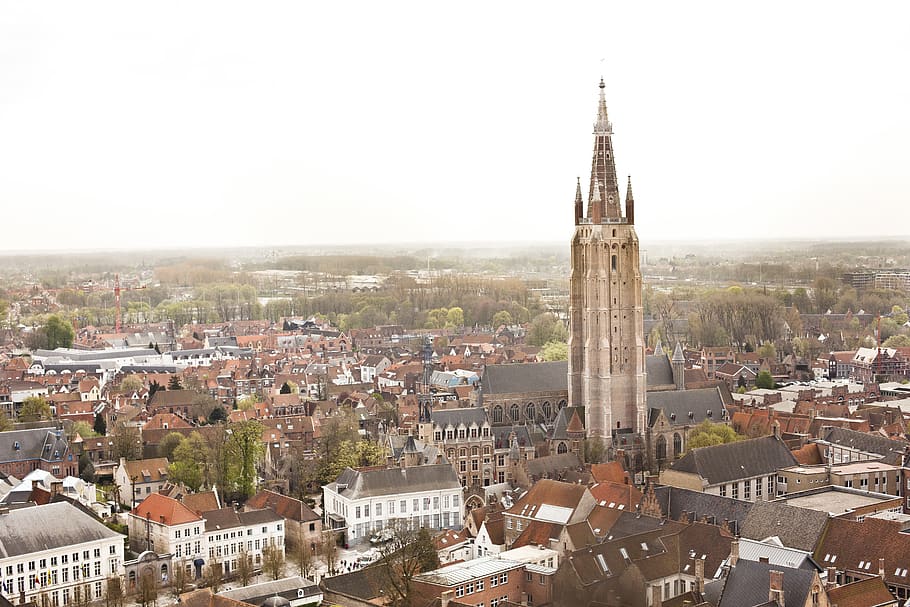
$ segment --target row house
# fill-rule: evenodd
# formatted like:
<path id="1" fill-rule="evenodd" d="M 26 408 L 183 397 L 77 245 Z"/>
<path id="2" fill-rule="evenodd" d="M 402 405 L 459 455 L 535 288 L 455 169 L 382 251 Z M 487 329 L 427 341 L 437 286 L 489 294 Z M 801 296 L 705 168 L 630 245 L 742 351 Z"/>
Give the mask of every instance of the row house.
<path id="1" fill-rule="evenodd" d="M 431 412 L 430 421 L 419 425 L 418 438 L 426 444 L 437 447 L 447 458 L 454 468 L 463 487 L 474 486 L 488 486 L 496 482 L 498 477 L 494 455 L 494 437 L 484 408 L 472 407 L 453 409 L 439 409 Z"/>
<path id="2" fill-rule="evenodd" d="M 9 602 L 48 605 L 86 604 L 104 598 L 106 580 L 110 577 L 122 575 L 124 555 L 123 535 L 111 530 L 95 518 L 67 501 L 10 510 L 0 509 L 0 595 Z"/>
<path id="3" fill-rule="evenodd" d="M 237 560 L 244 553 L 256 566 L 261 565 L 264 551 L 273 548 L 284 552 L 284 519 L 270 510 L 253 510 L 246 512 L 236 512 L 230 507 L 198 513 L 178 500 L 154 492 L 131 511 L 128 518 L 130 549 L 138 553 L 148 550 L 161 555 L 172 555 L 176 566 L 185 567 L 187 574 L 195 578 L 201 578 L 206 563 L 220 562 L 226 575 L 237 568 Z"/>

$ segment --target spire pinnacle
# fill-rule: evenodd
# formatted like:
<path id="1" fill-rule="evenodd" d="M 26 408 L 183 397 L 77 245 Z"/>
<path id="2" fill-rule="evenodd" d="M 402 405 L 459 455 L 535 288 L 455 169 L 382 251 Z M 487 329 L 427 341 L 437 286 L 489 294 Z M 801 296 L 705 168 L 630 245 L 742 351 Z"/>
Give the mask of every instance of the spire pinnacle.
<path id="1" fill-rule="evenodd" d="M 577 177 L 577 181 L 575 201 L 574 212 L 575 210 L 575 224 L 578 225 L 582 217 L 583 201 L 581 188 L 580 181 L 580 177 Z"/>
<path id="2" fill-rule="evenodd" d="M 626 212 L 625 210 L 626 219 L 629 224 L 634 224 L 634 200 L 632 190 L 631 180 L 631 176 L 628 176 L 627 189 L 625 203 Z"/>
<path id="3" fill-rule="evenodd" d="M 605 94 L 605 84 L 602 78 L 599 84 L 600 91 L 596 119 L 594 126 L 594 134 L 595 138 L 589 194 L 588 215 L 594 223 L 601 223 L 600 218 L 621 219 L 620 199 L 612 146 L 612 126 L 608 117 Z M 596 210 L 595 193 L 599 201 L 600 208 Z"/>

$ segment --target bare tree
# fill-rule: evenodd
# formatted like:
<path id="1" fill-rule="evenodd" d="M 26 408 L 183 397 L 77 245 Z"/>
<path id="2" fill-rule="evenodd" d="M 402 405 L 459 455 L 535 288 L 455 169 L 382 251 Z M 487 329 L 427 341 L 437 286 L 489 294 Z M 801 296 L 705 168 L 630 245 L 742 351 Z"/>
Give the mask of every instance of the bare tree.
<path id="1" fill-rule="evenodd" d="M 173 569 L 171 579 L 171 586 L 176 596 L 178 596 L 186 591 L 187 581 L 187 577 L 186 568 L 187 564 L 185 558 L 181 558 L 177 563 L 173 565 Z"/>
<path id="2" fill-rule="evenodd" d="M 338 558 L 338 545 L 335 532 L 331 530 L 325 530 L 322 535 L 322 539 L 319 546 L 320 551 L 320 555 L 327 568 L 329 575 L 333 575 L 337 572 Z"/>
<path id="3" fill-rule="evenodd" d="M 124 594 L 120 576 L 112 576 L 106 579 L 105 607 L 123 607 L 124 601 Z"/>
<path id="4" fill-rule="evenodd" d="M 238 558 L 236 571 L 242 587 L 248 586 L 253 575 L 253 570 L 252 557 L 244 550 L 242 550 Z"/>
<path id="5" fill-rule="evenodd" d="M 263 557 L 262 566 L 263 572 L 269 575 L 273 581 L 283 577 L 285 561 L 283 550 L 277 546 L 273 545 L 267 545 L 263 550 Z"/>
<path id="6" fill-rule="evenodd" d="M 441 565 L 431 537 L 426 528 L 413 529 L 404 518 L 391 522 L 388 528 L 392 530 L 392 539 L 379 548 L 380 557 L 377 562 L 381 569 L 386 593 L 393 607 L 411 607 L 417 603 L 412 590 L 411 583 L 413 578 L 420 573 L 437 569 Z"/>
<path id="7" fill-rule="evenodd" d="M 157 604 L 157 598 L 158 592 L 157 581 L 153 573 L 146 573 L 141 576 L 139 584 L 139 589 L 137 595 L 137 602 L 143 607 L 153 606 Z"/>
<path id="8" fill-rule="evenodd" d="M 299 576 L 308 577 L 313 569 L 314 561 L 314 556 L 312 548 L 302 529 L 298 525 L 294 546 L 294 557 L 298 565 Z"/>
<path id="9" fill-rule="evenodd" d="M 111 432 L 112 451 L 114 459 L 118 461 L 121 457 L 127 460 L 134 460 L 141 459 L 142 455 L 142 451 L 141 436 L 138 427 L 129 426 L 121 422 L 115 425 Z"/>
<path id="10" fill-rule="evenodd" d="M 214 557 L 209 563 L 206 569 L 204 578 L 206 583 L 211 589 L 213 593 L 217 593 L 220 589 L 223 575 L 223 564 Z"/>

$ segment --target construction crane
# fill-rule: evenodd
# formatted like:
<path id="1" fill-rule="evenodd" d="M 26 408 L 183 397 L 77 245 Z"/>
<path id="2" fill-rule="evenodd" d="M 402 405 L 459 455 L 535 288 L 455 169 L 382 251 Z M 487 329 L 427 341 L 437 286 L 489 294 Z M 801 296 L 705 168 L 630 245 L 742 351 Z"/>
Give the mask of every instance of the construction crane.
<path id="1" fill-rule="evenodd" d="M 121 308 L 121 290 L 139 290 L 147 288 L 144 285 L 136 287 L 121 287 L 119 274 L 115 274 L 115 284 L 114 289 L 116 314 L 115 321 L 115 333 L 118 334 L 121 332 L 122 323 Z"/>

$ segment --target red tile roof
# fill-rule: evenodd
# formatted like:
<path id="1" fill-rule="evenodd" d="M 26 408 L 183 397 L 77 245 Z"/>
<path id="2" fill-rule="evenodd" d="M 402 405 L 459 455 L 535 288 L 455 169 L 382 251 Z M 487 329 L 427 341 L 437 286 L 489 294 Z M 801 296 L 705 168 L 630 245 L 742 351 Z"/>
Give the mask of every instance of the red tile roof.
<path id="1" fill-rule="evenodd" d="M 154 492 L 135 508 L 133 514 L 138 517 L 171 526 L 204 520 L 200 516 L 178 501 Z"/>

